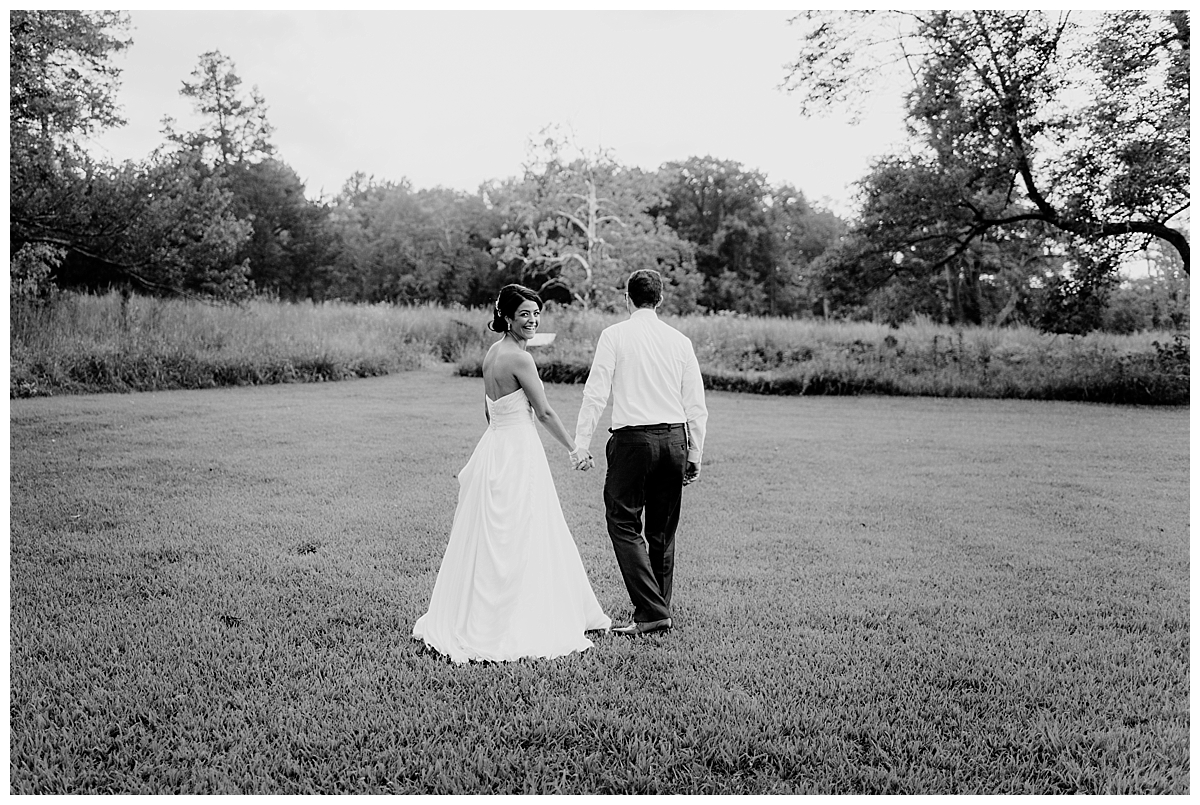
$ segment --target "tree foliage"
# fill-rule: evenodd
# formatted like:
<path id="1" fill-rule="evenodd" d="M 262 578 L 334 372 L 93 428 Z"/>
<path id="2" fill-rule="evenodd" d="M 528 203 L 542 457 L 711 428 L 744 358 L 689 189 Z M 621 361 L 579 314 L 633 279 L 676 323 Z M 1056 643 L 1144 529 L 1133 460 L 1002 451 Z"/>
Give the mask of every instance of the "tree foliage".
<path id="1" fill-rule="evenodd" d="M 740 163 L 707 156 L 664 165 L 664 202 L 656 212 L 682 239 L 695 244 L 697 266 L 704 280 L 698 302 L 708 309 L 792 316 L 810 306 L 809 263 L 839 237 L 841 228 L 833 215 L 812 208 L 799 190 L 786 185 L 773 188 L 762 173 L 744 168 Z"/>
<path id="2" fill-rule="evenodd" d="M 670 304 L 689 310 L 695 306 L 696 283 L 688 275 L 695 270 L 690 247 L 650 212 L 663 202 L 659 176 L 621 165 L 604 150 L 590 154 L 572 146 L 555 131 L 544 130 L 540 142 L 533 144 L 523 179 L 491 184 L 484 192 L 502 217 L 501 233 L 492 242 L 492 252 L 500 266 L 507 268 L 544 294 L 567 303 L 576 302 L 586 307 L 615 308 L 619 303 L 625 279 L 635 269 L 645 267 L 658 269 L 671 287 Z"/>
<path id="3" fill-rule="evenodd" d="M 253 289 L 291 299 L 323 295 L 333 259 L 326 210 L 306 198 L 304 184 L 294 170 L 276 157 L 266 103 L 256 86 L 246 93 L 233 61 L 218 50 L 202 54 L 189 82 L 184 80 L 179 94 L 191 100 L 200 125 L 194 131 L 179 131 L 175 120 L 164 118 L 164 135 L 180 153 L 191 154 L 204 173 L 229 191 L 234 216 L 246 225 L 249 233 L 236 254 L 237 263 L 246 265 Z"/>
<path id="4" fill-rule="evenodd" d="M 247 292 L 245 268 L 234 256 L 249 230 L 229 212 L 230 196 L 186 157 L 156 154 L 142 162 L 114 166 L 94 159 L 84 147 L 83 138 L 99 129 L 120 123 L 113 98 L 119 71 L 108 62 L 111 55 L 129 44 L 121 35 L 128 18 L 113 12 L 57 11 L 13 11 L 10 17 L 10 251 L 24 257 L 9 266 L 27 277 L 30 255 L 42 255 L 41 264 L 61 282 L 89 287 L 117 284 L 153 293 L 190 293 L 232 297 Z"/>
<path id="5" fill-rule="evenodd" d="M 95 169 L 80 140 L 97 130 L 119 123 L 114 97 L 120 72 L 109 63 L 109 57 L 130 43 L 121 34 L 128 25 L 127 17 L 116 12 L 11 10 L 10 16 L 10 210 L 12 254 L 19 252 L 24 244 L 44 242 L 57 248 L 72 236 L 70 219 L 79 202 L 70 196 L 73 191 L 87 188 L 86 179 Z"/>
<path id="6" fill-rule="evenodd" d="M 238 260 L 246 262 L 254 288 L 289 299 L 309 298 L 322 287 L 332 259 L 327 226 L 328 210 L 320 203 L 306 199 L 304 184 L 293 169 L 279 159 L 267 158 L 260 161 L 229 164 L 217 174 L 230 193 L 232 213 L 246 224 L 250 234 L 238 252 Z"/>
<path id="7" fill-rule="evenodd" d="M 811 108 L 848 99 L 893 56 L 912 69 L 908 104 L 912 152 L 882 157 L 861 183 L 861 212 L 852 225 L 810 203 L 796 186 L 771 184 L 763 173 L 714 156 L 690 157 L 649 170 L 623 165 L 605 149 L 587 153 L 551 127 L 538 134 L 521 176 L 486 183 L 473 193 L 353 175 L 333 199 L 308 200 L 302 178 L 276 153 L 265 100 L 255 87 L 247 91 L 231 60 L 216 50 L 204 53 L 180 93 L 193 102 L 198 121 L 190 132 L 164 117 L 164 146 L 140 161 L 113 165 L 88 153 L 87 137 L 121 121 L 112 96 L 119 76 L 110 57 L 128 45 L 126 17 L 115 12 L 15 11 L 10 15 L 10 272 L 15 298 L 38 299 L 50 284 L 238 299 L 257 292 L 293 299 L 484 305 L 508 282 L 521 281 L 561 304 L 618 308 L 625 280 L 633 269 L 656 268 L 666 277 L 669 312 L 725 311 L 776 316 L 840 315 L 899 321 L 918 313 L 945 321 L 998 324 L 1021 320 L 1068 333 L 1098 325 L 1131 328 L 1138 321 L 1185 323 L 1187 234 L 1171 216 L 1187 206 L 1188 14 L 1119 11 L 1086 30 L 1071 17 L 1029 12 L 816 13 L 792 81 Z M 1178 262 L 1151 286 L 1126 293 L 1112 281 L 1119 257 L 1130 244 Z"/>
<path id="8" fill-rule="evenodd" d="M 63 197 L 86 199 L 86 203 L 67 207 L 59 219 L 64 228 L 59 240 L 46 233 L 40 242 L 61 245 L 73 257 L 59 270 L 64 282 L 92 288 L 124 279 L 143 292 L 237 298 L 248 293 L 248 265 L 235 259 L 240 245 L 249 237 L 250 226 L 233 215 L 230 193 L 202 172 L 201 167 L 187 154 L 158 153 L 141 163 L 126 163 L 120 167 L 98 166 L 75 187 L 64 190 Z"/>
<path id="9" fill-rule="evenodd" d="M 413 303 L 429 301 L 474 304 L 490 303 L 504 283 L 514 279 L 494 272 L 488 246 L 495 225 L 480 197 L 441 188 L 415 191 L 408 182 L 379 182 L 360 173 L 350 178 L 330 209 L 330 228 L 337 241 L 330 295 L 356 300 Z"/>
<path id="10" fill-rule="evenodd" d="M 1131 263 L 1140 269 L 1138 275 L 1123 282 L 1109 294 L 1109 304 L 1104 313 L 1103 330 L 1126 334 L 1143 329 L 1163 329 L 1186 330 L 1190 323 L 1190 304 L 1189 279 L 1176 252 L 1161 242 L 1155 241 Z"/>
<path id="11" fill-rule="evenodd" d="M 122 35 L 129 24 L 127 14 L 111 11 L 11 10 L 10 16 L 10 142 L 12 149 L 34 149 L 43 160 L 52 156 L 45 150 L 77 145 L 77 138 L 122 122 L 113 99 L 121 71 L 110 63 L 111 55 L 129 46 L 130 40 Z"/>
<path id="12" fill-rule="evenodd" d="M 1080 15 L 1026 11 L 809 12 L 797 18 L 805 27 L 804 44 L 786 82 L 808 113 L 861 96 L 886 73 L 912 76 L 905 103 L 912 141 L 911 153 L 881 159 L 864 181 L 864 209 L 838 261 L 826 260 L 826 272 L 861 272 L 869 289 L 903 272 L 933 276 L 966 258 L 978 242 L 1018 240 L 1025 252 L 1031 240 L 1060 258 L 1083 257 L 1074 268 L 1112 274 L 1122 253 L 1144 246 L 1148 237 L 1168 242 L 1188 265 L 1188 238 L 1177 222 L 1189 205 L 1188 67 L 1190 32 L 1188 13 L 1117 12 L 1076 20 Z"/>
<path id="13" fill-rule="evenodd" d="M 168 140 L 188 150 L 196 151 L 209 164 L 225 167 L 262 160 L 272 155 L 275 149 L 270 140 L 273 129 L 267 118 L 267 105 L 255 85 L 248 94 L 241 89 L 242 80 L 237 74 L 234 62 L 218 50 L 203 53 L 190 81 L 183 82 L 180 94 L 192 100 L 195 111 L 203 120 L 199 129 L 189 132 L 176 132 L 176 121 L 169 117 L 163 119 L 164 133 Z"/>

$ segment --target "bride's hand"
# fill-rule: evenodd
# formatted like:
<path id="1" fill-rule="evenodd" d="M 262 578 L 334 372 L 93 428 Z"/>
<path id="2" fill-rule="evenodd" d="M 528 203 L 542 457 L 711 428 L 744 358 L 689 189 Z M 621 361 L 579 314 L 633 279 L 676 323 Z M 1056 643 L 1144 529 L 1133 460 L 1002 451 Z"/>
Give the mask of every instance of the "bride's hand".
<path id="1" fill-rule="evenodd" d="M 569 452 L 569 457 L 575 470 L 586 471 L 594 465 L 594 460 L 588 452 L 578 448 Z"/>

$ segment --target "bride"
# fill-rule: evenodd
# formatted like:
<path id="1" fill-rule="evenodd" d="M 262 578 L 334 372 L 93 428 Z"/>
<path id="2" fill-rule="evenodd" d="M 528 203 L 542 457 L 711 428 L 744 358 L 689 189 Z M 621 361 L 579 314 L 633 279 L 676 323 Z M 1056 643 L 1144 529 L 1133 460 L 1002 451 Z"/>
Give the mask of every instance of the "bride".
<path id="1" fill-rule="evenodd" d="M 507 285 L 501 290 L 490 328 L 503 336 L 487 352 L 482 364 L 488 427 L 458 477 L 460 485 L 456 513 L 427 612 L 415 622 L 412 636 L 457 663 L 473 660 L 508 661 L 526 657 L 556 657 L 593 647 L 584 631 L 607 630 L 612 624 L 596 599 L 563 514 L 535 420 L 568 449 L 573 467 L 580 467 L 580 455 L 560 419 L 549 405 L 527 344 L 537 331 L 543 302 L 534 291 L 519 285 Z"/>

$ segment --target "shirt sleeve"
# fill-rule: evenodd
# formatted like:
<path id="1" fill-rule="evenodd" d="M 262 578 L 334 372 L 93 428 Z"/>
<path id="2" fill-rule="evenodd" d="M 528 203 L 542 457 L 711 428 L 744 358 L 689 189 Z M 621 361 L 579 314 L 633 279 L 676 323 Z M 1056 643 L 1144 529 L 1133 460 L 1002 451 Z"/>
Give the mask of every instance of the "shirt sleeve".
<path id="1" fill-rule="evenodd" d="M 683 374 L 681 391 L 688 428 L 689 439 L 687 460 L 696 464 L 701 464 L 708 414 L 705 402 L 702 376 L 694 351 L 689 342 L 687 346 L 687 353 Z"/>
<path id="2" fill-rule="evenodd" d="M 606 330 L 601 333 L 583 393 L 583 400 L 578 418 L 575 438 L 576 448 L 590 451 L 590 446 L 596 427 L 610 396 L 616 356 L 611 334 Z"/>

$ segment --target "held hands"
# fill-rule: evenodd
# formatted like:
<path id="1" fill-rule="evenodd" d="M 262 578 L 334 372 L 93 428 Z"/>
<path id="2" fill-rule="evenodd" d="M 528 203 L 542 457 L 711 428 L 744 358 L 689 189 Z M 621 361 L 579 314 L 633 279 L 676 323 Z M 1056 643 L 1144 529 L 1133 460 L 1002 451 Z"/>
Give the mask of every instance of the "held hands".
<path id="1" fill-rule="evenodd" d="M 588 451 L 578 448 L 576 450 L 570 451 L 569 455 L 573 468 L 580 471 L 586 471 L 594 466 L 594 459 Z"/>

